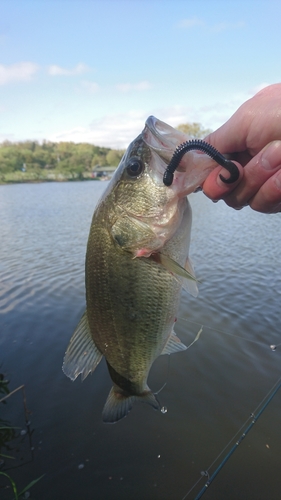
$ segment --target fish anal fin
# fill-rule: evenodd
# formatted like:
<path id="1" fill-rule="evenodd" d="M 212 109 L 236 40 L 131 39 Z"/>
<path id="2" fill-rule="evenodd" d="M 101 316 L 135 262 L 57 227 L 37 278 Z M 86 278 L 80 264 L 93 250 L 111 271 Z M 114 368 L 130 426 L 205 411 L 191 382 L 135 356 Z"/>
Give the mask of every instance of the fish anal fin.
<path id="1" fill-rule="evenodd" d="M 187 348 L 180 340 L 173 331 L 172 332 L 161 354 L 161 355 L 166 354 L 171 354 L 177 352 L 183 351 L 187 349 Z"/>
<path id="2" fill-rule="evenodd" d="M 104 407 L 102 414 L 102 418 L 104 423 L 115 423 L 128 415 L 136 401 L 140 401 L 148 404 L 152 406 L 156 410 L 160 409 L 160 405 L 156 397 L 149 389 L 144 391 L 141 395 L 128 395 L 117 386 L 113 386 L 110 391 Z"/>
<path id="3" fill-rule="evenodd" d="M 90 332 L 87 315 L 87 311 L 86 310 L 81 319 L 70 340 L 64 359 L 62 368 L 64 373 L 72 380 L 75 380 L 80 374 L 83 381 L 89 373 L 93 372 L 98 364 L 102 360 L 102 355 L 96 346 Z"/>
<path id="4" fill-rule="evenodd" d="M 115 387 L 112 387 L 110 391 L 103 410 L 102 415 L 103 422 L 108 423 L 115 423 L 128 415 L 131 410 L 136 398 L 135 396 L 126 396 L 121 392 L 117 391 Z"/>

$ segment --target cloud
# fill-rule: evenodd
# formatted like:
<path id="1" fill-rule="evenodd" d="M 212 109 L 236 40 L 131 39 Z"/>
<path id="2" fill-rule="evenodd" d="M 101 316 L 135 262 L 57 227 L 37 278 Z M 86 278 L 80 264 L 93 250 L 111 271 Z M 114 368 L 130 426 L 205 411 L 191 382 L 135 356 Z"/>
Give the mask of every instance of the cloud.
<path id="1" fill-rule="evenodd" d="M 201 123 L 204 128 L 216 129 L 225 123 L 243 103 L 253 97 L 257 92 L 271 84 L 269 83 L 263 82 L 253 87 L 228 95 L 220 100 L 210 102 L 208 105 L 203 105 L 199 107 L 191 106 L 174 106 L 167 108 L 161 108 L 153 109 L 152 112 L 158 118 L 176 128 L 181 123 L 191 123 L 196 122 Z"/>
<path id="2" fill-rule="evenodd" d="M 224 99 L 213 101 L 206 105 L 200 107 L 192 106 L 184 106 L 178 105 L 160 108 L 153 108 L 138 110 L 132 110 L 127 113 L 107 115 L 99 119 L 95 119 L 85 127 L 77 127 L 58 131 L 48 137 L 48 140 L 56 142 L 64 141 L 83 142 L 88 142 L 97 145 L 120 149 L 126 148 L 142 131 L 147 117 L 151 114 L 172 126 L 176 127 L 181 123 L 191 123 L 196 122 L 201 123 L 204 128 L 209 128 L 213 130 L 219 127 L 228 120 L 241 104 L 253 96 L 259 90 L 269 84 L 261 83 L 255 87 L 239 92 L 227 95 Z"/>
<path id="3" fill-rule="evenodd" d="M 48 74 L 52 76 L 73 76 L 81 74 L 86 72 L 89 71 L 89 67 L 83 63 L 78 63 L 75 67 L 71 69 L 67 69 L 57 65 L 52 65 L 48 67 Z"/>
<path id="4" fill-rule="evenodd" d="M 56 132 L 46 139 L 55 142 L 65 141 L 80 142 L 88 142 L 100 146 L 121 149 L 125 149 L 143 130 L 147 117 L 152 114 L 173 127 L 177 127 L 181 123 L 190 123 L 197 122 L 201 123 L 203 127 L 214 129 L 218 127 L 231 116 L 240 104 L 236 99 L 232 103 L 228 102 L 216 103 L 207 107 L 198 108 L 178 106 L 174 106 L 166 108 L 155 108 L 148 111 L 136 111 L 132 110 L 128 113 L 107 115 L 102 118 L 93 120 L 88 126 L 75 128 Z"/>
<path id="5" fill-rule="evenodd" d="M 57 132 L 48 137 L 48 140 L 56 142 L 64 141 L 81 142 L 86 142 L 105 147 L 120 149 L 124 149 L 142 132 L 146 120 L 150 114 L 154 114 L 156 117 L 174 127 L 178 126 L 180 123 L 191 122 L 201 122 L 203 126 L 207 126 L 203 117 L 204 113 L 196 109 L 178 106 L 174 106 L 167 108 L 156 108 L 148 111 L 142 110 L 132 110 L 127 113 L 107 115 L 99 119 L 95 119 L 87 127 L 76 127 L 72 129 Z"/>
<path id="6" fill-rule="evenodd" d="M 195 26 L 204 26 L 205 24 L 205 22 L 201 19 L 195 17 L 193 18 L 189 18 L 181 20 L 178 24 L 178 27 L 183 28 L 189 29 L 194 27 Z"/>
<path id="7" fill-rule="evenodd" d="M 31 62 L 19 62 L 21 63 L 16 63 L 10 66 L 0 65 L 0 85 L 4 85 L 13 82 L 30 81 L 33 75 L 38 71 L 39 67 L 35 64 Z"/>
<path id="8" fill-rule="evenodd" d="M 140 134 L 144 127 L 144 125 L 147 115 L 145 112 L 131 111 L 128 114 L 122 114 L 108 115 L 102 118 L 94 120 L 90 123 L 88 127 L 77 127 L 73 129 L 58 132 L 49 137 L 48 139 L 55 142 L 64 141 L 83 142 L 87 142 L 106 147 L 121 149 L 125 148 Z"/>
<path id="9" fill-rule="evenodd" d="M 253 97 L 257 92 L 271 84 L 263 82 L 264 83 L 259 84 L 254 87 L 243 90 L 245 91 L 236 92 L 221 100 L 213 102 L 209 105 L 205 105 L 199 108 L 187 110 L 185 122 L 190 122 L 195 121 L 201 123 L 205 127 L 214 130 L 224 124 L 235 112 L 243 103 Z"/>
<path id="10" fill-rule="evenodd" d="M 148 81 L 144 80 L 145 81 L 141 81 L 135 84 L 128 83 L 120 84 L 116 86 L 117 89 L 122 92 L 139 91 L 144 91 L 148 90 L 153 87 L 152 86 Z"/>
<path id="11" fill-rule="evenodd" d="M 100 89 L 99 85 L 96 82 L 85 80 L 81 82 L 81 84 L 82 88 L 86 90 L 91 93 L 96 93 Z"/>

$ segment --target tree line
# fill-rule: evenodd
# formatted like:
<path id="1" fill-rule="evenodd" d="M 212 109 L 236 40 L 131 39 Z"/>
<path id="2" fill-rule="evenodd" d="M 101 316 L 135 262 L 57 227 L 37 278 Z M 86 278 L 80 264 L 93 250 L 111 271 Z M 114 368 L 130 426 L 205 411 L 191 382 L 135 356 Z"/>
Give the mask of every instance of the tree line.
<path id="1" fill-rule="evenodd" d="M 5 141 L 0 144 L 0 183 L 25 181 L 34 180 L 81 179 L 91 177 L 91 173 L 98 167 L 117 167 L 125 151 L 102 147 L 87 143 L 60 142 L 58 143 L 46 141 L 41 142 L 28 140 L 21 142 L 15 142 Z M 201 138 L 211 131 L 208 129 L 204 129 L 200 123 L 185 123 L 176 127 L 183 132 L 189 135 L 190 138 Z"/>
<path id="2" fill-rule="evenodd" d="M 87 143 L 60 142 L 58 143 L 43 141 L 42 145 L 35 141 L 30 141 L 16 142 L 4 141 L 0 146 L 0 173 L 4 174 L 8 172 L 38 170 L 42 169 L 55 170 L 68 173 L 75 172 L 77 173 L 91 171 L 98 166 L 117 166 L 122 158 L 124 151 L 92 145 Z"/>

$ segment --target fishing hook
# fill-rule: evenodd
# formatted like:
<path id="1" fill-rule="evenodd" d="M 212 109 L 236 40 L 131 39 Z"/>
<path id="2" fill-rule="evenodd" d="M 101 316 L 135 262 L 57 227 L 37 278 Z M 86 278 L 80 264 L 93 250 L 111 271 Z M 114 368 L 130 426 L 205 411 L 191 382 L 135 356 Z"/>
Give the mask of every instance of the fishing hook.
<path id="1" fill-rule="evenodd" d="M 234 182 L 238 180 L 239 176 L 239 169 L 234 163 L 227 159 L 212 146 L 208 143 L 202 140 L 191 140 L 183 143 L 178 146 L 175 151 L 170 162 L 167 167 L 164 174 L 163 178 L 163 182 L 166 186 L 170 186 L 172 184 L 175 170 L 177 169 L 181 160 L 185 153 L 191 150 L 200 150 L 207 154 L 215 161 L 220 165 L 226 169 L 230 173 L 230 177 L 226 179 L 223 175 L 219 174 L 220 178 L 224 183 L 229 184 Z"/>

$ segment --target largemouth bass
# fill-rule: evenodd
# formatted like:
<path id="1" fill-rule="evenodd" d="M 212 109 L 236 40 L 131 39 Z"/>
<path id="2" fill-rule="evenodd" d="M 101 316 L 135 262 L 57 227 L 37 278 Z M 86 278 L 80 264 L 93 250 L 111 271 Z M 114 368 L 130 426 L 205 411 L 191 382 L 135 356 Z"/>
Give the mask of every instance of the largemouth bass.
<path id="1" fill-rule="evenodd" d="M 163 175 L 175 147 L 187 137 L 151 116 L 147 121 L 144 131 L 129 146 L 94 213 L 87 246 L 85 275 L 86 287 L 86 310 L 72 337 L 64 358 L 63 372 L 74 381 L 80 373 L 83 379 L 94 370 L 104 355 L 113 384 L 102 413 L 103 421 L 113 423 L 126 416 L 136 400 L 146 402 L 156 409 L 160 408 L 159 402 L 147 385 L 147 379 L 152 364 L 159 355 L 183 351 L 186 347 L 175 334 L 173 328 L 183 287 L 195 296 L 198 292 L 195 275 L 188 257 L 192 217 L 189 203 L 186 197 L 198 184 L 198 180 L 188 183 L 183 172 L 176 172 L 172 187 L 166 187 L 163 183 Z"/>

